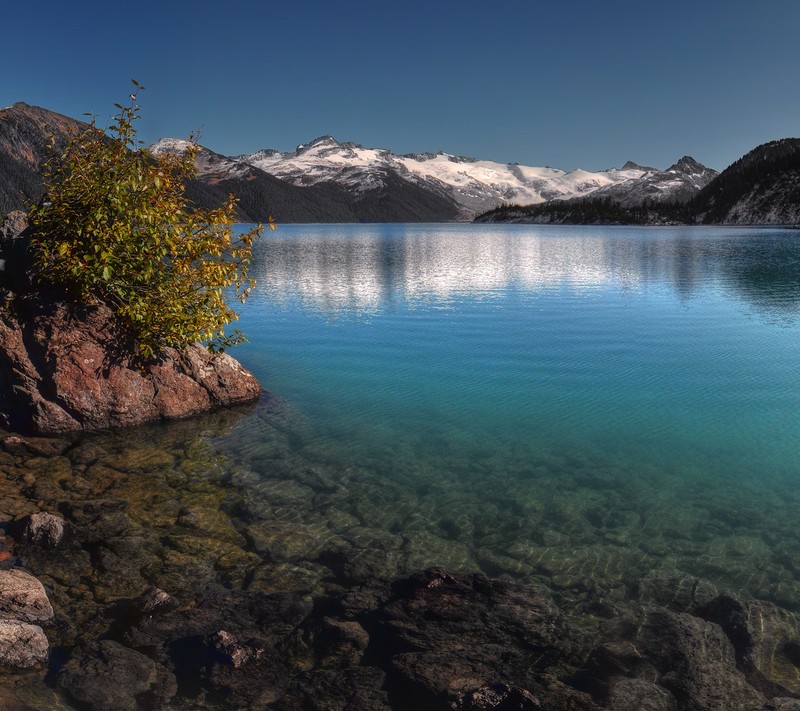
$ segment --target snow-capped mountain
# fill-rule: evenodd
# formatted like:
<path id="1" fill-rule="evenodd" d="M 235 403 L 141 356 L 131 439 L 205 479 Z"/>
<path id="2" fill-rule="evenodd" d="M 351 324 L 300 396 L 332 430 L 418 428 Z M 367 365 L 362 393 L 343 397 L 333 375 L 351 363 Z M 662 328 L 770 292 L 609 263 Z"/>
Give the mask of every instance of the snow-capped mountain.
<path id="1" fill-rule="evenodd" d="M 351 142 L 341 143 L 330 136 L 323 136 L 290 152 L 268 149 L 235 158 L 297 185 L 312 185 L 324 182 L 334 182 L 346 190 L 356 193 L 381 187 L 385 182 L 387 174 L 394 173 L 404 180 L 452 199 L 459 207 L 463 218 L 469 218 L 482 211 L 504 204 L 532 204 L 554 199 L 565 199 L 587 195 L 598 190 L 640 179 L 651 170 L 629 163 L 621 169 L 593 172 L 578 169 L 569 172 L 549 167 L 535 167 L 481 160 L 442 153 L 430 153 L 398 155 L 386 149 L 367 148 Z"/>
<path id="2" fill-rule="evenodd" d="M 569 172 L 549 167 L 536 167 L 481 160 L 442 153 L 396 154 L 387 149 L 366 148 L 352 142 L 340 143 L 330 136 L 323 136 L 290 152 L 267 149 L 251 154 L 227 157 L 202 148 L 196 157 L 199 179 L 212 184 L 225 180 L 251 180 L 253 170 L 271 175 L 297 187 L 337 187 L 352 205 L 374 204 L 376 196 L 385 201 L 388 195 L 411 191 L 414 203 L 438 200 L 433 209 L 425 208 L 422 213 L 429 219 L 472 219 L 476 214 L 499 206 L 512 204 L 527 205 L 592 196 L 609 197 L 626 205 L 641 204 L 642 200 L 659 201 L 688 200 L 715 176 L 715 172 L 686 156 L 665 171 L 628 162 L 621 168 L 595 172 L 578 169 Z M 187 141 L 163 138 L 150 149 L 154 153 L 186 150 Z M 367 211 L 367 219 L 380 219 L 380 214 L 371 209 Z M 362 220 L 364 210 L 357 210 Z"/>
<path id="3" fill-rule="evenodd" d="M 232 193 L 237 195 L 240 220 L 262 221 L 273 215 L 280 222 L 436 222 L 470 218 L 480 209 L 511 203 L 532 205 L 530 209 L 500 210 L 501 215 L 487 216 L 485 220 L 587 223 L 603 222 L 672 223 L 800 224 L 800 138 L 787 138 L 760 145 L 714 178 L 715 173 L 686 156 L 664 171 L 628 162 L 619 169 L 595 172 L 532 167 L 459 157 L 442 153 L 397 155 L 388 150 L 370 149 L 324 137 L 285 153 L 269 149 L 248 156 L 228 157 L 201 147 L 197 157 L 198 177 L 187 185 L 187 197 L 201 207 L 217 207 Z M 85 123 L 42 108 L 19 103 L 0 110 L 0 213 L 24 208 L 43 194 L 41 164 L 51 153 L 51 138 L 59 149 L 72 137 L 87 127 Z M 152 147 L 154 153 L 185 150 L 187 141 L 164 138 Z"/>
<path id="4" fill-rule="evenodd" d="M 197 175 L 187 186 L 188 196 L 197 204 L 203 206 L 219 205 L 231 193 L 237 196 L 239 217 L 244 221 L 264 221 L 271 215 L 280 222 L 429 222 L 452 221 L 460 217 L 460 208 L 447 194 L 430 190 L 400 177 L 390 168 L 378 167 L 362 179 L 347 184 L 329 180 L 287 181 L 262 169 L 258 163 L 224 156 L 199 145 L 195 160 Z M 149 148 L 150 152 L 157 156 L 164 153 L 183 153 L 190 145 L 188 141 L 164 137 Z"/>
<path id="5" fill-rule="evenodd" d="M 645 202 L 688 202 L 717 176 L 718 172 L 704 166 L 689 156 L 684 156 L 666 170 L 642 167 L 630 162 L 625 165 L 623 169 L 640 169 L 644 172 L 636 180 L 628 180 L 598 189 L 593 193 L 592 198 L 610 198 L 624 207 L 632 207 L 641 205 Z"/>
<path id="6" fill-rule="evenodd" d="M 216 153 L 204 147 L 200 146 L 195 159 L 195 165 L 198 176 L 212 182 L 215 178 L 219 180 L 236 179 L 245 179 L 254 172 L 248 163 Z M 163 138 L 148 148 L 150 153 L 155 156 L 167 153 L 183 154 L 192 144 L 187 140 L 172 138 Z"/>

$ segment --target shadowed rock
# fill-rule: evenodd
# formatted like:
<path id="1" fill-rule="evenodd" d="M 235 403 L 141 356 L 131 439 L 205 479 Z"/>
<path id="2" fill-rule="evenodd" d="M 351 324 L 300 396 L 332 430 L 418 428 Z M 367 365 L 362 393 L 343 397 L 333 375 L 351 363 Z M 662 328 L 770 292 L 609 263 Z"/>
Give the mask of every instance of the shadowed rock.
<path id="1" fill-rule="evenodd" d="M 383 689 L 385 674 L 379 669 L 372 667 L 355 667 L 337 672 L 326 670 L 320 670 L 301 675 L 294 680 L 288 692 L 282 701 L 282 707 L 288 711 L 389 711 L 394 707 L 389 705 L 387 694 Z"/>
<path id="2" fill-rule="evenodd" d="M 58 678 L 58 685 L 74 699 L 93 711 L 139 711 L 143 709 L 155 710 L 163 708 L 177 691 L 175 679 L 167 670 L 159 666 L 147 656 L 111 640 L 104 640 L 98 643 L 76 651 L 65 664 Z"/>
<path id="3" fill-rule="evenodd" d="M 720 625 L 734 644 L 738 666 L 748 675 L 752 684 L 767 693 L 800 694 L 800 624 L 794 615 L 770 602 L 759 600 L 741 601 L 731 595 L 721 595 L 699 611 L 702 616 Z"/>
<path id="4" fill-rule="evenodd" d="M 749 711 L 764 704 L 766 699 L 745 681 L 744 676 L 736 667 L 733 645 L 719 626 L 685 613 L 675 614 L 662 609 L 654 609 L 647 613 L 638 636 L 638 644 L 654 663 L 660 673 L 659 684 L 671 691 L 682 708 L 705 710 Z"/>
<path id="5" fill-rule="evenodd" d="M 176 598 L 160 588 L 151 588 L 142 595 L 136 602 L 136 606 L 142 615 L 151 615 L 168 611 L 177 608 L 180 604 L 177 598 Z"/>

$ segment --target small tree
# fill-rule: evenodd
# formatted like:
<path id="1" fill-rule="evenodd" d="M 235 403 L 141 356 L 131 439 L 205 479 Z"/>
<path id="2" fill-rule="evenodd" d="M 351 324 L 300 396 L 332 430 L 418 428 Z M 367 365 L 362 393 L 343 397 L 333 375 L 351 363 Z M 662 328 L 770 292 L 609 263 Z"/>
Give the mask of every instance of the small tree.
<path id="1" fill-rule="evenodd" d="M 135 121 L 139 119 L 138 92 L 142 89 L 136 81 L 129 106 L 115 105 L 119 112 L 105 133 L 97 127 L 94 121 L 45 166 L 46 200 L 29 210 L 40 278 L 65 286 L 81 303 L 104 303 L 110 307 L 130 333 L 134 344 L 132 355 L 144 360 L 156 357 L 166 347 L 183 347 L 200 340 L 212 350 L 220 350 L 244 340 L 238 330 L 229 335 L 224 328 L 239 317 L 226 301 L 229 295 L 243 303 L 255 283 L 247 276 L 253 241 L 263 230 L 262 226 L 241 234 L 234 229 L 236 201 L 232 194 L 224 205 L 212 210 L 195 208 L 185 197 L 185 181 L 195 175 L 194 160 L 199 147 L 194 134 L 185 153 L 153 157 L 136 139 Z"/>

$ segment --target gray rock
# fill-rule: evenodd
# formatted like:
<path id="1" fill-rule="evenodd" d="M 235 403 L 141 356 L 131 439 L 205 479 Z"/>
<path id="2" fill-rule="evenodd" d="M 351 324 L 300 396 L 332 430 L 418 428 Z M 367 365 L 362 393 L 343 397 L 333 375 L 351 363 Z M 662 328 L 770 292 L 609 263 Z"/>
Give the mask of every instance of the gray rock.
<path id="1" fill-rule="evenodd" d="M 46 623 L 51 622 L 54 616 L 54 612 L 43 586 L 40 581 L 31 575 L 19 569 L 0 570 L 0 619 L 13 620 L 36 623 Z"/>
<path id="2" fill-rule="evenodd" d="M 680 707 L 700 711 L 751 711 L 764 705 L 766 700 L 764 696 L 748 684 L 743 673 L 737 668 L 733 644 L 718 625 L 684 613 L 672 613 L 660 608 L 648 610 L 641 628 L 637 631 L 635 644 L 655 665 L 661 675 L 657 681 L 672 693 Z"/>
<path id="3" fill-rule="evenodd" d="M 800 663 L 800 622 L 795 615 L 770 602 L 758 600 L 741 601 L 731 595 L 721 595 L 703 608 L 700 613 L 703 617 L 720 625 L 734 645 L 738 665 L 748 675 L 750 682 L 770 695 L 784 695 L 800 693 L 800 679 L 797 668 Z"/>
<path id="4" fill-rule="evenodd" d="M 625 678 L 618 681 L 611 686 L 607 707 L 612 711 L 676 711 L 677 707 L 675 698 L 665 689 L 649 681 L 642 679 L 629 679 Z"/>
<path id="5" fill-rule="evenodd" d="M 144 593 L 137 601 L 137 607 L 143 615 L 150 615 L 168 611 L 176 608 L 180 605 L 179 600 L 162 589 L 154 587 Z"/>
<path id="6" fill-rule="evenodd" d="M 41 545 L 47 548 L 55 548 L 62 541 L 64 534 L 64 522 L 63 518 L 44 512 L 40 512 L 30 515 L 26 520 L 24 524 L 23 535 L 29 542 Z"/>
<path id="7" fill-rule="evenodd" d="M 147 656 L 111 640 L 105 640 L 76 651 L 64 666 L 58 678 L 58 686 L 75 700 L 93 711 L 142 711 L 145 707 L 149 711 L 164 708 L 177 691 L 177 685 L 174 676 Z M 139 700 L 146 696 L 146 705 L 142 705 Z"/>
<path id="8" fill-rule="evenodd" d="M 28 668 L 40 663 L 44 663 L 48 660 L 49 643 L 41 627 L 14 620 L 0 620 L 0 664 L 7 666 L 19 668 Z"/>
<path id="9" fill-rule="evenodd" d="M 26 213 L 20 210 L 16 210 L 7 214 L 0 224 L 0 249 L 6 248 L 7 244 L 21 235 L 29 226 L 28 218 Z"/>

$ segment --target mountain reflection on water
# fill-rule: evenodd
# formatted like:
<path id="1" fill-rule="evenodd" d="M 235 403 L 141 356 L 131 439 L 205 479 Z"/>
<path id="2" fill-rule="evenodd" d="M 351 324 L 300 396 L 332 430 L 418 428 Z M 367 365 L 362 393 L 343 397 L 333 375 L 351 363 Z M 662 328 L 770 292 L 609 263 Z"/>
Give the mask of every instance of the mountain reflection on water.
<path id="1" fill-rule="evenodd" d="M 431 562 L 526 578 L 544 574 L 569 586 L 599 570 L 631 585 L 644 569 L 680 571 L 796 607 L 800 602 L 794 559 L 779 552 L 796 539 L 798 452 L 800 445 L 800 364 L 797 354 L 800 250 L 795 231 L 779 229 L 489 226 L 485 225 L 317 225 L 285 227 L 265 239 L 256 256 L 257 290 L 242 314 L 242 327 L 252 339 L 238 354 L 269 385 L 308 417 L 314 433 L 299 446 L 301 454 L 333 468 L 347 495 L 339 502 L 357 536 L 343 545 L 382 551 L 382 568 L 395 574 Z M 274 500 L 259 436 L 247 423 L 223 447 L 255 476 L 267 502 Z M 337 538 L 323 518 L 305 511 L 313 530 Z"/>
<path id="2" fill-rule="evenodd" d="M 448 300 L 466 295 L 490 298 L 499 291 L 514 289 L 537 292 L 565 287 L 580 290 L 614 287 L 635 290 L 654 285 L 670 287 L 683 298 L 689 299 L 700 289 L 721 288 L 764 313 L 795 314 L 800 300 L 800 259 L 795 230 L 759 230 L 735 228 L 653 228 L 457 225 L 438 225 L 415 228 L 376 225 L 353 232 L 352 227 L 333 226 L 287 227 L 268 238 L 267 257 L 256 261 L 255 275 L 265 296 L 280 302 L 297 299 L 310 308 L 332 315 L 343 312 L 367 313 L 390 307 L 395 299 L 446 304 Z"/>

